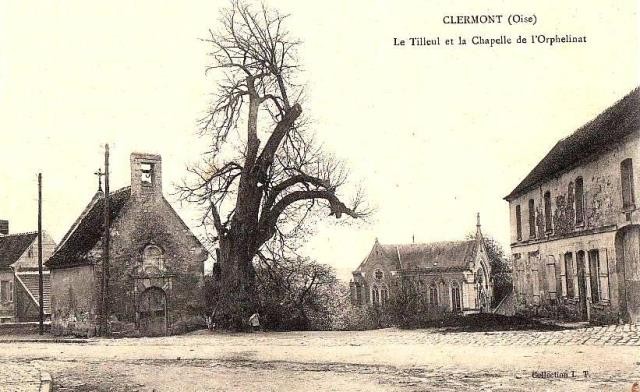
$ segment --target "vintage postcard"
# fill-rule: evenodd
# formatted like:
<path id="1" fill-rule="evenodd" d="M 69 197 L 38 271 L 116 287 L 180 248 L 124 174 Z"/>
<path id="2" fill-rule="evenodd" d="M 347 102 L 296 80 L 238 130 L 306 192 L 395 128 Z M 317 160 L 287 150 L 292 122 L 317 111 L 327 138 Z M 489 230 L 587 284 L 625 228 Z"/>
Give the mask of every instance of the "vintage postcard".
<path id="1" fill-rule="evenodd" d="M 297 2 L 292 0 L 138 1 L 92 2 L 69 0 L 29 3 L 0 0 L 0 391 L 640 391 L 640 22 L 638 2 L 629 0 L 608 4 L 592 1 L 446 1 L 438 0 Z"/>

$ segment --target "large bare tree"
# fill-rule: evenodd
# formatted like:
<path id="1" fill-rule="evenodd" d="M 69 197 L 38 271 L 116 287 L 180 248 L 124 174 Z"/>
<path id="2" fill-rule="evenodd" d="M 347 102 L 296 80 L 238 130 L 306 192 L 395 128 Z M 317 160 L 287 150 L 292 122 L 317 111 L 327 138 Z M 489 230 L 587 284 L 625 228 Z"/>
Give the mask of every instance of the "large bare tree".
<path id="1" fill-rule="evenodd" d="M 253 7 L 241 1 L 233 1 L 221 12 L 220 27 L 203 40 L 211 47 L 212 64 L 206 70 L 216 78 L 218 88 L 206 115 L 200 120 L 201 134 L 211 141 L 210 149 L 199 164 L 188 169 L 192 174 L 178 189 L 183 200 L 197 203 L 203 208 L 202 225 L 206 227 L 210 241 L 219 248 L 217 261 L 220 269 L 221 291 L 225 293 L 229 327 L 239 327 L 242 321 L 255 307 L 254 273 L 253 260 L 262 252 L 268 252 L 271 260 L 274 252 L 296 248 L 299 239 L 307 233 L 309 218 L 324 210 L 336 218 L 344 216 L 359 218 L 366 215 L 361 191 L 353 188 L 351 200 L 346 204 L 339 193 L 346 183 L 349 174 L 342 163 L 324 152 L 314 141 L 303 113 L 303 91 L 297 54 L 299 41 L 291 37 L 285 28 L 286 16 L 265 6 Z"/>

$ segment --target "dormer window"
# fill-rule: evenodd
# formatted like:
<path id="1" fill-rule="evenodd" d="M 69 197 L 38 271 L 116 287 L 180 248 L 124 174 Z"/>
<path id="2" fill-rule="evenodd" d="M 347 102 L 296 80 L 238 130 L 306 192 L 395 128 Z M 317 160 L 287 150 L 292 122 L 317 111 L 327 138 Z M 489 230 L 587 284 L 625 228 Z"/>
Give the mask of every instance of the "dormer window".
<path id="1" fill-rule="evenodd" d="M 141 166 L 141 184 L 144 186 L 151 186 L 153 183 L 153 164 L 149 163 L 142 163 Z"/>

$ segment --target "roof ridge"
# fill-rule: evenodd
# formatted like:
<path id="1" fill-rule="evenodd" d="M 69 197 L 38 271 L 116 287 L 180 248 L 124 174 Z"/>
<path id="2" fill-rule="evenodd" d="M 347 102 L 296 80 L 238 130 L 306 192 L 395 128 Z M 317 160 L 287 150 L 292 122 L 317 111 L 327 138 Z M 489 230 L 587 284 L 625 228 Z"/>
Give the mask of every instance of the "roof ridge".
<path id="1" fill-rule="evenodd" d="M 131 188 L 130 184 L 129 186 L 125 186 L 118 189 L 110 192 L 110 195 L 117 193 L 119 193 L 130 189 Z"/>
<path id="2" fill-rule="evenodd" d="M 466 240 L 444 240 L 428 242 L 413 243 L 409 243 L 387 244 L 379 244 L 382 246 L 398 247 L 399 246 L 415 246 L 424 245 L 445 244 L 462 243 L 473 242 L 475 241 L 475 237 L 474 239 Z"/>
<path id="3" fill-rule="evenodd" d="M 14 236 L 30 235 L 39 233 L 36 231 L 31 231 L 27 232 L 17 233 L 12 234 L 0 235 L 0 238 L 4 238 Z M 44 233 L 44 230 L 43 231 Z"/>

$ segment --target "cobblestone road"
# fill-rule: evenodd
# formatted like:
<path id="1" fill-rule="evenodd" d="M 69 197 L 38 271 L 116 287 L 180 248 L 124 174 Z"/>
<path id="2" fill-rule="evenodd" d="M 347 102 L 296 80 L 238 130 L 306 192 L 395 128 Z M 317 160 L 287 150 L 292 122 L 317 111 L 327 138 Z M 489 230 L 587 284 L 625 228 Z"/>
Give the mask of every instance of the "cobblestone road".
<path id="1" fill-rule="evenodd" d="M 41 375 L 41 371 L 35 366 L 27 362 L 8 361 L 0 360 L 0 390 L 4 392 L 40 392 Z"/>
<path id="2" fill-rule="evenodd" d="M 464 345 L 473 344 L 485 346 L 528 346 L 551 345 L 585 345 L 608 346 L 640 346 L 640 331 L 636 325 L 616 325 L 614 326 L 593 327 L 556 331 L 513 331 L 491 332 L 464 332 L 446 333 L 436 330 L 424 331 L 423 333 L 417 332 L 416 336 L 420 342 L 430 344 L 460 344 Z M 416 332 L 410 331 L 406 334 L 411 335 Z"/>
<path id="3" fill-rule="evenodd" d="M 58 391 L 301 391 L 315 390 L 376 391 L 474 390 L 485 391 L 542 391 L 551 390 L 574 391 L 607 391 L 630 390 L 634 382 L 640 381 L 640 354 L 637 327 L 628 325 L 556 331 L 450 332 L 435 329 L 406 331 L 394 329 L 354 332 L 310 332 L 231 334 L 202 331 L 191 335 L 155 338 L 101 340 L 93 339 L 80 344 L 7 340 L 0 344 L 0 357 L 9 369 L 25 363 L 21 372 L 28 372 L 34 367 L 51 373 Z M 21 373 L 2 372 L 0 382 L 16 380 Z M 534 372 L 545 372 L 569 375 L 537 378 Z M 24 381 L 37 374 L 33 372 L 23 376 Z"/>

